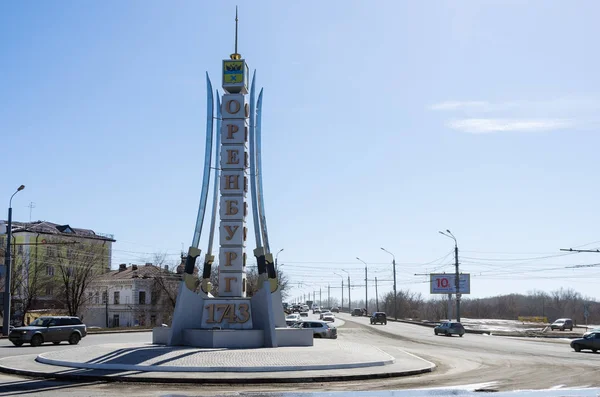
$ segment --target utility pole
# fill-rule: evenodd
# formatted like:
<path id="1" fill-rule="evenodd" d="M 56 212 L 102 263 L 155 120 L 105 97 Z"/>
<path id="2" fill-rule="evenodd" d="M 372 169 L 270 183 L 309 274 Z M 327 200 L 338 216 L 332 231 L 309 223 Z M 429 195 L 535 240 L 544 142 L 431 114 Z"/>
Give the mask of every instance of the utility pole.
<path id="1" fill-rule="evenodd" d="M 319 291 L 319 306 L 322 307 L 322 290 L 320 286 Z"/>
<path id="2" fill-rule="evenodd" d="M 330 293 L 330 284 L 328 284 L 328 295 L 327 299 L 328 303 L 328 308 L 331 308 Z"/>
<path id="3" fill-rule="evenodd" d="M 456 306 L 456 316 L 457 322 L 460 322 L 460 302 L 461 298 L 460 287 L 460 274 L 459 269 L 458 250 L 457 241 L 455 237 L 449 229 L 446 229 L 446 233 L 441 231 L 439 233 L 445 236 L 453 239 L 455 243 L 455 247 L 454 251 L 455 255 L 455 284 Z"/>
<path id="4" fill-rule="evenodd" d="M 351 284 L 349 272 L 343 269 L 341 270 L 348 274 L 348 298 L 349 300 L 348 305 L 349 311 L 347 311 L 351 314 L 352 309 L 351 308 Z"/>
<path id="5" fill-rule="evenodd" d="M 377 277 L 375 277 L 375 282 L 376 298 L 376 311 L 379 312 L 379 308 L 378 295 L 378 290 Z"/>
<path id="6" fill-rule="evenodd" d="M 313 292 L 313 305 L 316 301 L 316 294 L 314 289 Z"/>
<path id="7" fill-rule="evenodd" d="M 349 313 L 351 313 L 351 286 L 350 277 L 348 274 L 348 285 L 349 293 L 348 291 L 349 305 Z"/>
<path id="8" fill-rule="evenodd" d="M 394 318 L 397 319 L 397 294 L 396 273 L 396 269 L 395 258 L 394 254 L 393 254 L 385 249 L 386 248 L 381 248 L 383 251 L 391 255 L 392 255 L 393 259 L 393 282 L 394 302 Z"/>
<path id="9" fill-rule="evenodd" d="M 365 269 L 365 311 L 368 312 L 368 282 L 367 273 L 368 275 L 367 263 L 358 257 L 356 259 L 365 264 Z"/>
<path id="10" fill-rule="evenodd" d="M 32 212 L 33 208 L 35 208 L 36 207 L 34 202 L 29 202 L 31 203 L 27 206 L 29 209 L 29 222 L 31 222 L 32 218 Z"/>

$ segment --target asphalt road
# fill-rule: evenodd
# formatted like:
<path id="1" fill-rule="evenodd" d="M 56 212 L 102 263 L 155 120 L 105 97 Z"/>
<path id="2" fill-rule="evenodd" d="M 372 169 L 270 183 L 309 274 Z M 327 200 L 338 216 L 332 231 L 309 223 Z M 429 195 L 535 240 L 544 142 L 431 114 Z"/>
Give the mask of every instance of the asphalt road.
<path id="1" fill-rule="evenodd" d="M 367 318 L 357 317 L 341 314 L 340 318 L 347 321 L 339 330 L 339 337 L 351 341 L 371 344 L 388 350 L 399 349 L 419 356 L 435 363 L 439 367 L 433 373 L 412 377 L 357 382 L 319 383 L 296 385 L 252 385 L 240 387 L 211 386 L 83 383 L 76 384 L 22 378 L 0 374 L 0 396 L 12 396 L 29 395 L 50 397 L 93 396 L 112 397 L 118 393 L 125 394 L 129 397 L 144 396 L 177 396 L 228 395 L 232 393 L 270 391 L 276 392 L 309 391 L 373 391 L 375 395 L 382 395 L 382 390 L 424 388 L 466 385 L 488 390 L 501 390 L 544 389 L 563 386 L 574 387 L 600 387 L 600 354 L 572 352 L 567 341 L 548 339 L 529 340 L 525 339 L 468 334 L 462 338 L 435 336 L 432 329 L 408 324 L 390 322 L 386 325 L 369 326 Z M 151 333 L 123 333 L 115 334 L 90 335 L 82 340 L 81 345 L 92 346 L 96 344 L 151 341 Z M 0 357 L 37 353 L 69 348 L 68 344 L 15 348 L 6 340 L 0 340 Z"/>

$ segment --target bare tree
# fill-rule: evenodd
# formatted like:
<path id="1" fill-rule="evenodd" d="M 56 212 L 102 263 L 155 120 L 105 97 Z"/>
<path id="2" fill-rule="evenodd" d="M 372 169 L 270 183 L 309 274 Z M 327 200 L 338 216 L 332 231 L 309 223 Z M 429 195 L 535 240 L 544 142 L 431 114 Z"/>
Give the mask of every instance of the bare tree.
<path id="1" fill-rule="evenodd" d="M 102 243 L 83 241 L 75 245 L 64 247 L 55 247 L 47 246 L 50 248 L 48 258 L 53 260 L 56 265 L 57 275 L 56 273 L 57 282 L 60 288 L 59 299 L 66 309 L 69 316 L 78 316 L 88 301 L 87 290 L 94 279 L 99 275 L 105 272 L 104 263 L 104 258 L 106 251 Z"/>

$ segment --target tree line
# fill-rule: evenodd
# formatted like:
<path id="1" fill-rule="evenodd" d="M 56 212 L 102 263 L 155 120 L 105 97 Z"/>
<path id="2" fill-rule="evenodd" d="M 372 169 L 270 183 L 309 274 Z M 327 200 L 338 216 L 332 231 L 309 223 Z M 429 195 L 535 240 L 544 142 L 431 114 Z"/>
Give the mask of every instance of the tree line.
<path id="1" fill-rule="evenodd" d="M 587 297 L 570 288 L 560 288 L 560 289 L 548 292 L 535 290 L 524 294 L 509 294 L 483 298 L 476 298 L 462 297 L 461 302 L 461 317 L 474 318 L 508 319 L 516 320 L 520 317 L 547 317 L 550 322 L 564 317 L 573 319 L 576 324 L 586 324 L 584 314 L 586 306 L 588 312 L 587 323 L 592 324 L 600 324 L 600 304 L 595 299 Z M 447 295 L 440 295 L 425 299 L 421 293 L 401 289 L 397 294 L 397 308 L 394 307 L 394 293 L 390 292 L 382 296 L 379 300 L 379 309 L 386 312 L 388 316 L 408 319 L 437 321 L 448 317 L 448 300 Z M 369 312 L 376 311 L 376 299 L 371 299 L 368 306 Z M 364 300 L 353 302 L 353 307 L 364 307 Z"/>

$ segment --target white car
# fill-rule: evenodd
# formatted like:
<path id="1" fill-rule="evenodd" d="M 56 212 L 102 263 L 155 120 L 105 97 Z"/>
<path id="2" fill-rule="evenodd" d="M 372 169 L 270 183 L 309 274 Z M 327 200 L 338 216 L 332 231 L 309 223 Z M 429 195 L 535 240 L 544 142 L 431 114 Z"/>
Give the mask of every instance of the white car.
<path id="1" fill-rule="evenodd" d="M 323 315 L 322 320 L 326 322 L 334 322 L 335 320 L 335 315 L 331 312 L 325 312 L 327 313 L 323 313 Z"/>
<path id="2" fill-rule="evenodd" d="M 328 310 L 325 310 L 321 312 L 319 318 L 320 320 L 324 320 L 323 319 L 326 314 L 334 314 L 332 313 Z"/>
<path id="3" fill-rule="evenodd" d="M 311 320 L 310 321 L 304 320 L 304 321 L 294 324 L 293 328 L 308 328 L 313 330 L 313 334 L 314 338 L 322 338 L 337 339 L 337 329 L 333 326 L 328 324 L 323 321 Z"/>
<path id="4" fill-rule="evenodd" d="M 287 325 L 290 326 L 291 326 L 297 322 L 301 321 L 300 315 L 298 313 L 294 313 L 287 316 L 286 316 L 285 320 Z"/>

